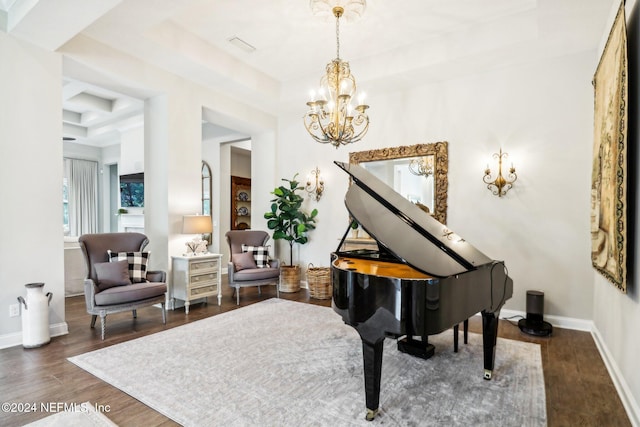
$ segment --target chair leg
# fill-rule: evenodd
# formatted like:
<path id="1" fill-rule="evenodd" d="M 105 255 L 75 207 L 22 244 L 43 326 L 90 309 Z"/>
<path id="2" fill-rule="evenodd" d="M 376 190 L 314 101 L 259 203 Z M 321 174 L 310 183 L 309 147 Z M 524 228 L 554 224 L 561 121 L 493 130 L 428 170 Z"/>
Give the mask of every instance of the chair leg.
<path id="1" fill-rule="evenodd" d="M 93 328 L 95 327 L 96 319 L 97 319 L 97 315 L 92 315 L 91 320 L 91 322 L 90 327 Z"/>
<path id="2" fill-rule="evenodd" d="M 261 295 L 261 286 L 258 286 L 259 295 Z"/>
<path id="3" fill-rule="evenodd" d="M 239 301 L 240 297 L 239 290 L 241 289 L 237 288 L 236 289 L 236 295 L 237 301 L 237 305 L 239 305 Z"/>
<path id="4" fill-rule="evenodd" d="M 162 302 L 161 304 L 162 314 L 162 318 L 163 324 L 166 324 L 166 317 L 165 302 Z"/>
<path id="5" fill-rule="evenodd" d="M 105 336 L 106 322 L 106 315 L 107 314 L 99 316 L 101 317 L 101 338 L 103 341 Z"/>
<path id="6" fill-rule="evenodd" d="M 137 317 L 137 311 L 135 308 L 133 311 L 132 309 L 133 317 L 135 320 Z"/>

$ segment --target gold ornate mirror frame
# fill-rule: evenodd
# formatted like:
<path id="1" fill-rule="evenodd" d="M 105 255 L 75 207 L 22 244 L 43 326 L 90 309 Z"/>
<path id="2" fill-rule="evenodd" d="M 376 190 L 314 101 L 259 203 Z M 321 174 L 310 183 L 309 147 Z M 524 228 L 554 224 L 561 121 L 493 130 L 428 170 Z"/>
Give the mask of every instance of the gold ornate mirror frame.
<path id="1" fill-rule="evenodd" d="M 402 146 L 355 152 L 349 153 L 349 162 L 352 164 L 359 164 L 363 162 L 398 159 L 432 155 L 434 158 L 434 200 L 435 206 L 433 214 L 434 218 L 443 224 L 446 224 L 447 214 L 448 169 L 448 142 L 437 142 L 435 143 L 418 144 L 410 146 Z"/>

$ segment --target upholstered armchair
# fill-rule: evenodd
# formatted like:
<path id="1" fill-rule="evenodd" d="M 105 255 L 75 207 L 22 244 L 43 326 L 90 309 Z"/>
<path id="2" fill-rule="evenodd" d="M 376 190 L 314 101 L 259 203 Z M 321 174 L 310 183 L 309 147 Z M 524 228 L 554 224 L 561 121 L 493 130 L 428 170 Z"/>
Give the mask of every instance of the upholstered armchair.
<path id="1" fill-rule="evenodd" d="M 228 264 L 228 283 L 235 291 L 238 306 L 240 299 L 240 287 L 257 286 L 260 294 L 262 285 L 275 285 L 279 298 L 279 281 L 280 269 L 279 260 L 274 260 L 269 258 L 266 244 L 269 239 L 269 235 L 266 231 L 254 230 L 230 230 L 225 235 L 230 251 L 230 260 Z"/>
<path id="2" fill-rule="evenodd" d="M 97 316 L 101 318 L 101 336 L 104 341 L 107 314 L 132 310 L 133 318 L 137 318 L 137 309 L 143 307 L 160 303 L 162 310 L 162 322 L 166 324 L 165 302 L 167 289 L 166 280 L 166 271 L 147 271 L 148 252 L 142 252 L 148 243 L 147 237 L 140 233 L 101 233 L 99 234 L 86 234 L 79 237 L 79 241 L 87 267 L 88 276 L 84 281 L 84 290 L 87 312 L 92 315 L 91 328 L 95 327 Z"/>

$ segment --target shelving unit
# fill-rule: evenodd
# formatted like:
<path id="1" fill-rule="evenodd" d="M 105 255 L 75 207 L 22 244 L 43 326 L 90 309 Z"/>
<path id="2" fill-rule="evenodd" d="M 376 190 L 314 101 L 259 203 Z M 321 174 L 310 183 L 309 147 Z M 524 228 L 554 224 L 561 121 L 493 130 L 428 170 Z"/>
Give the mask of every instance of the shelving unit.
<path id="1" fill-rule="evenodd" d="M 231 176 L 231 222 L 230 226 L 232 230 L 251 229 L 251 179 L 242 177 Z"/>

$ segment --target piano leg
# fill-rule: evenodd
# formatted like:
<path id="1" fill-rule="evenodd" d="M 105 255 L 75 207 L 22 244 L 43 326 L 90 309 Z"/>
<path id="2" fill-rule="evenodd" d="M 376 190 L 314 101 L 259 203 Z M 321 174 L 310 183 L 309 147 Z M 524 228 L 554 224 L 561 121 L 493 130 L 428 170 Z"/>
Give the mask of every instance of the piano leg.
<path id="1" fill-rule="evenodd" d="M 373 344 L 362 339 L 363 348 L 364 374 L 365 384 L 366 406 L 367 407 L 366 420 L 372 421 L 378 413 L 379 405 L 381 374 L 384 338 Z"/>
<path id="2" fill-rule="evenodd" d="M 458 348 L 459 336 L 458 338 L 459 332 L 459 324 L 455 324 L 453 328 L 454 334 L 454 352 L 458 353 Z"/>
<path id="3" fill-rule="evenodd" d="M 459 331 L 459 324 L 455 324 L 453 328 L 454 332 L 454 352 L 458 353 Z M 465 319 L 463 323 L 463 330 L 464 344 L 468 344 L 468 330 L 469 320 Z"/>
<path id="4" fill-rule="evenodd" d="M 483 327 L 483 339 L 484 361 L 484 380 L 491 380 L 495 361 L 495 350 L 497 341 L 499 312 L 488 312 L 482 311 Z"/>
<path id="5" fill-rule="evenodd" d="M 463 323 L 463 330 L 464 344 L 468 344 L 468 335 L 469 323 L 469 319 L 465 319 Z"/>

